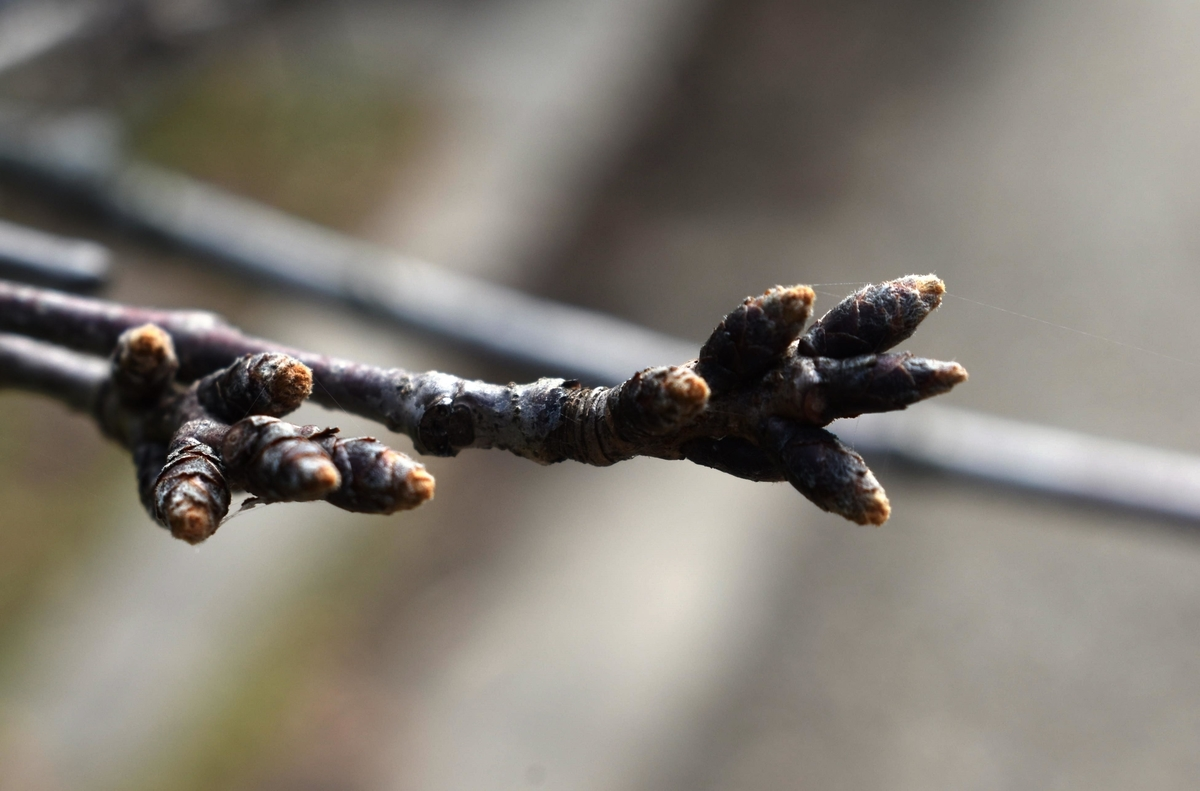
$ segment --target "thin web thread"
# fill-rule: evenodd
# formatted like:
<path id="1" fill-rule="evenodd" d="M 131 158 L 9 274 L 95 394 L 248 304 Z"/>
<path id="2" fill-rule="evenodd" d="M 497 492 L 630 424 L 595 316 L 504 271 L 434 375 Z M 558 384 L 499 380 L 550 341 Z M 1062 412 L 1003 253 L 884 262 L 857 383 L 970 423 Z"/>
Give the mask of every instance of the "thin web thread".
<path id="1" fill-rule="evenodd" d="M 1195 367 L 1200 364 L 1196 361 L 1167 354 L 1111 338 L 1015 311 L 958 295 L 946 292 L 946 296 L 1006 313 L 1063 330 L 1161 358 Z"/>

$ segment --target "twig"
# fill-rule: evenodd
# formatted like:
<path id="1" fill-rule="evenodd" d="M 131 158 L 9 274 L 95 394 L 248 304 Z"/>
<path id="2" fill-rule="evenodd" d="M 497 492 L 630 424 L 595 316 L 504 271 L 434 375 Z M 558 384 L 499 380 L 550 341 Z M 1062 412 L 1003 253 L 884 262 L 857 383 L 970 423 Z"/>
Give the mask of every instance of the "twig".
<path id="1" fill-rule="evenodd" d="M 884 415 L 863 415 L 854 432 L 855 448 L 875 459 L 874 454 L 899 456 L 907 461 L 952 473 L 1084 502 L 1140 511 L 1195 523 L 1200 522 L 1200 456 L 1129 442 L 932 404 L 920 410 Z"/>
<path id="2" fill-rule="evenodd" d="M 35 284 L 72 292 L 87 293 L 96 291 L 107 282 L 111 256 L 107 248 L 97 243 L 54 235 L 0 220 L 0 278 Z"/>
<path id="3" fill-rule="evenodd" d="M 545 378 L 527 385 L 496 385 L 438 373 L 385 369 L 290 349 L 244 335 L 211 314 L 147 310 L 0 282 L 0 328 L 80 351 L 112 354 L 111 372 L 100 386 L 70 387 L 72 405 L 86 402 L 106 433 L 134 450 L 146 507 L 178 536 L 200 541 L 213 531 L 228 507 L 230 482 L 266 500 L 326 499 L 346 509 L 389 512 L 419 501 L 399 490 L 413 487 L 411 463 L 375 442 L 337 440 L 332 432 L 277 421 L 311 394 L 326 405 L 363 415 L 411 436 L 418 452 L 451 457 L 466 448 L 500 448 L 543 464 L 572 460 L 601 466 L 638 456 L 691 460 L 751 480 L 787 480 L 820 507 L 860 523 L 882 524 L 890 510 L 885 494 L 861 458 L 821 427 L 838 418 L 897 409 L 947 391 L 967 378 L 962 366 L 887 352 L 939 305 L 944 288 L 936 276 L 911 276 L 863 290 L 841 302 L 804 334 L 814 296 L 808 287 L 775 288 L 746 301 L 723 319 L 691 363 L 643 370 L 616 387 L 583 388 L 578 381 Z M 67 357 L 56 376 L 20 376 L 33 363 L 17 349 L 9 362 L 15 373 L 0 380 L 53 393 L 79 367 Z M 380 464 L 396 473 L 383 488 L 365 483 L 380 479 Z M 866 353 L 843 355 L 847 344 Z M 421 491 L 432 494 L 431 478 Z"/>
<path id="4" fill-rule="evenodd" d="M 506 287 L 456 273 L 347 236 L 191 178 L 149 164 L 125 161 L 120 150 L 120 134 L 112 119 L 101 114 L 78 112 L 63 117 L 10 105 L 0 107 L 0 164 L 92 203 L 122 223 L 200 253 L 239 274 L 352 308 L 498 358 L 600 384 L 615 384 L 658 359 L 684 359 L 695 351 L 692 344 L 592 311 L 543 300 Z"/>
<path id="5" fill-rule="evenodd" d="M 432 496 L 434 482 L 422 466 L 369 437 L 342 439 L 334 429 L 292 425 L 277 419 L 298 407 L 312 391 L 311 372 L 301 363 L 277 352 L 248 355 L 186 387 L 175 384 L 179 366 L 169 334 L 150 323 L 121 333 L 109 362 L 18 335 L 0 334 L 0 385 L 48 394 L 93 415 L 104 433 L 133 451 L 141 497 L 151 515 L 180 538 L 195 543 L 210 537 L 227 513 L 232 489 L 245 489 L 267 503 L 324 499 L 345 510 L 385 514 L 417 506 Z"/>
<path id="6" fill-rule="evenodd" d="M 658 360 L 684 359 L 693 352 L 687 342 L 581 309 L 532 297 L 383 250 L 178 174 L 121 159 L 115 126 L 105 117 L 84 113 L 56 116 L 0 105 L 0 165 L 93 203 L 122 222 L 207 255 L 237 272 L 356 308 L 502 358 L 604 384 L 618 384 L 629 372 Z M 856 447 L 1000 484 L 1200 521 L 1200 457 L 979 414 L 932 405 L 918 412 L 862 420 L 855 430 Z M 1003 458 L 992 450 L 1004 446 Z M 1021 443 L 1008 441 L 1019 432 Z"/>
<path id="7" fill-rule="evenodd" d="M 22 389 L 58 398 L 76 410 L 89 410 L 95 402 L 101 386 L 108 375 L 108 368 L 102 360 L 21 336 L 0 333 L 0 387 Z"/>

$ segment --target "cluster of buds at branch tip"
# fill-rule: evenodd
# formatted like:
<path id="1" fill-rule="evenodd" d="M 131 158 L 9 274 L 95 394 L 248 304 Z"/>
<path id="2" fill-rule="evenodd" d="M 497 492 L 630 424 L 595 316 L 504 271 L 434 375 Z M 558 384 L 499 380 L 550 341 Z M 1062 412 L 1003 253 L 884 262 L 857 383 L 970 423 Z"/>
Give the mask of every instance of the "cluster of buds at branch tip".
<path id="1" fill-rule="evenodd" d="M 418 446 L 451 456 L 463 447 L 501 447 L 545 464 L 570 459 L 602 466 L 640 455 L 691 461 L 755 481 L 787 481 L 820 507 L 862 524 L 882 524 L 891 511 L 885 494 L 861 457 L 822 428 L 837 419 L 902 409 L 918 401 L 947 392 L 968 377 L 961 365 L 886 351 L 912 335 L 919 323 L 937 307 L 945 286 L 931 275 L 907 277 L 865 288 L 841 302 L 804 332 L 816 296 L 807 286 L 776 287 L 746 300 L 723 318 L 702 347 L 698 359 L 683 365 L 646 369 L 614 388 L 579 388 L 576 384 L 544 380 L 529 386 L 500 389 L 482 383 L 429 381 L 432 392 L 417 424 Z"/>
<path id="2" fill-rule="evenodd" d="M 822 427 L 836 419 L 854 417 L 864 413 L 893 411 L 947 391 L 968 378 L 965 369 L 957 363 L 918 358 L 909 353 L 884 353 L 912 335 L 920 323 L 939 305 L 946 288 L 936 275 L 914 275 L 863 288 L 834 307 L 803 333 L 803 327 L 813 300 L 811 290 L 775 288 L 747 300 L 720 323 L 702 349 L 696 369 L 722 384 L 717 406 L 724 414 L 754 413 L 758 423 L 725 419 L 728 431 L 722 436 L 690 439 L 683 453 L 694 461 L 755 480 L 786 480 L 818 506 L 860 524 L 883 524 L 891 514 L 888 498 L 862 458 Z M 796 307 L 787 311 L 779 306 L 785 299 Z"/>
<path id="3" fill-rule="evenodd" d="M 245 490 L 262 502 L 298 502 L 325 500 L 342 509 L 363 513 L 387 514 L 416 507 L 433 497 L 433 480 L 422 465 L 368 437 L 339 439 L 336 430 L 294 425 L 278 419 L 299 407 L 312 392 L 313 376 L 307 365 L 285 354 L 272 352 L 249 354 L 183 388 L 173 380 L 179 367 L 171 336 L 155 325 L 143 325 L 121 333 L 111 358 L 111 373 L 96 402 L 96 415 L 105 431 L 133 448 L 142 498 L 150 514 L 176 537 L 197 544 L 213 534 L 229 512 L 232 491 Z"/>
<path id="4" fill-rule="evenodd" d="M 496 385 L 438 373 L 385 369 L 296 350 L 251 337 L 207 314 L 135 308 L 0 282 L 0 329 L 27 337 L 0 335 L 0 386 L 22 387 L 57 396 L 75 408 L 91 407 L 103 431 L 133 450 L 142 500 L 153 516 L 176 535 L 193 543 L 210 536 L 228 512 L 231 489 L 242 489 L 267 502 L 322 500 L 357 513 L 389 513 L 418 506 L 433 495 L 433 480 L 421 465 L 369 437 L 342 439 L 334 429 L 294 425 L 280 420 L 308 398 L 358 414 L 410 435 L 418 452 L 450 457 L 467 448 L 499 448 L 543 464 L 571 460 L 601 466 L 638 456 L 689 460 L 748 480 L 789 482 L 816 505 L 860 524 L 882 524 L 891 513 L 887 497 L 862 458 L 824 428 L 835 419 L 895 410 L 946 392 L 968 378 L 962 366 L 894 351 L 940 303 L 945 286 L 935 275 L 915 275 L 865 287 L 840 302 L 806 329 L 816 297 L 807 286 L 777 287 L 745 300 L 720 321 L 693 361 L 641 371 L 615 387 L 583 388 L 579 382 L 548 378 L 524 385 Z M 107 371 L 99 361 L 60 348 L 111 356 Z"/>

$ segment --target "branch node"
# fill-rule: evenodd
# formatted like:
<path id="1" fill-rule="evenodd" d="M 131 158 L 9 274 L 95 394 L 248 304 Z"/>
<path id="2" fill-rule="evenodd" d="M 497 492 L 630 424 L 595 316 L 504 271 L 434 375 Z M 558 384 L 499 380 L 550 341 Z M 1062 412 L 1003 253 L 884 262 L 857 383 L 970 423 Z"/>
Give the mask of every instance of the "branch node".
<path id="1" fill-rule="evenodd" d="M 648 368 L 638 373 L 610 393 L 609 402 L 618 434 L 624 439 L 632 442 L 649 437 L 663 436 L 694 420 L 707 407 L 710 391 L 707 381 L 688 368 L 679 366 Z"/>
<path id="2" fill-rule="evenodd" d="M 465 404 L 456 403 L 452 397 L 446 395 L 426 407 L 419 422 L 414 440 L 419 452 L 436 456 L 453 457 L 463 448 L 468 447 L 475 441 L 475 427 L 472 412 Z M 513 406 L 514 410 L 519 411 L 519 406 Z"/>

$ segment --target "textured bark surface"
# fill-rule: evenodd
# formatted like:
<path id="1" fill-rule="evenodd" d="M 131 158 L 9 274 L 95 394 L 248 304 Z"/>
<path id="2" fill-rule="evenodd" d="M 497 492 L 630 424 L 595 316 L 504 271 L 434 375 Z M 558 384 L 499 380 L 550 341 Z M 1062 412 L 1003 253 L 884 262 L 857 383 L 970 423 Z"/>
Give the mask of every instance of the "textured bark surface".
<path id="1" fill-rule="evenodd" d="M 419 464 L 370 438 L 340 439 L 334 429 L 294 426 L 279 420 L 307 398 L 372 419 L 409 435 L 420 453 L 450 457 L 467 448 L 500 448 L 543 464 L 572 460 L 603 466 L 639 455 L 688 460 L 751 480 L 787 480 L 818 506 L 860 523 L 882 524 L 890 513 L 885 494 L 861 458 L 821 428 L 837 418 L 899 409 L 946 391 L 967 378 L 960 365 L 886 351 L 910 336 L 940 301 L 945 286 L 933 275 L 908 277 L 868 287 L 845 299 L 804 332 L 815 296 L 807 286 L 777 287 L 745 301 L 720 321 L 694 361 L 637 372 L 616 388 L 585 388 L 575 381 L 545 378 L 529 384 L 496 385 L 440 373 L 384 369 L 283 347 L 243 334 L 211 314 L 147 310 L 0 282 L 0 329 L 50 342 L 60 364 L 48 373 L 26 339 L 0 340 L 0 383 L 51 393 L 93 413 L 106 433 L 134 450 L 143 499 L 156 518 L 186 540 L 201 540 L 217 528 L 227 509 L 231 486 L 268 501 L 324 499 L 345 509 L 382 514 L 416 506 L 433 495 L 433 480 Z M 108 375 L 99 377 L 90 358 L 62 351 L 59 346 L 112 358 Z"/>

